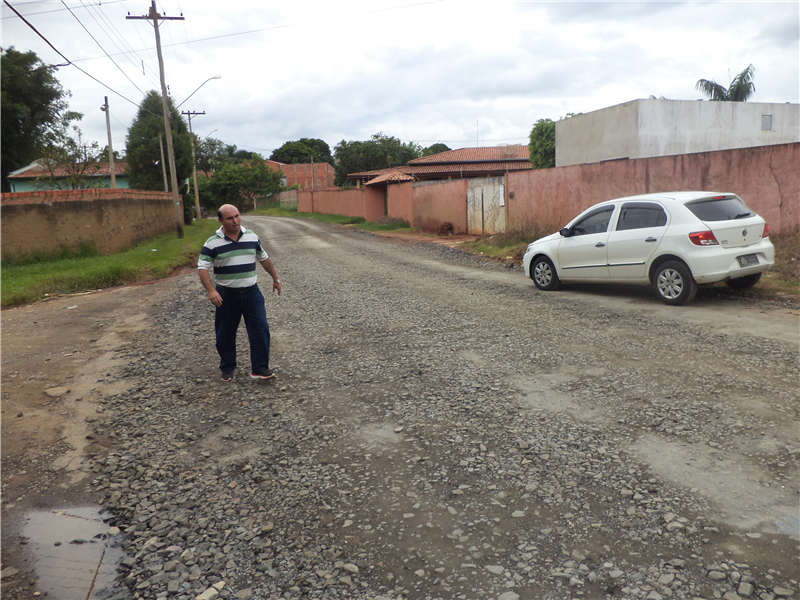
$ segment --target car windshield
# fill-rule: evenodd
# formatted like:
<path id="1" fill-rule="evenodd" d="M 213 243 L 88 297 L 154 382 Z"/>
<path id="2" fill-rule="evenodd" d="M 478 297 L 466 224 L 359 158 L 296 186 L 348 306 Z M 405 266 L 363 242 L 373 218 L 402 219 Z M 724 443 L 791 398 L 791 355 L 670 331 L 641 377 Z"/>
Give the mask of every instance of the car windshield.
<path id="1" fill-rule="evenodd" d="M 686 204 L 686 207 L 698 218 L 703 221 L 722 221 L 740 219 L 755 215 L 738 196 L 730 196 L 730 197 L 712 198 L 697 201 Z"/>

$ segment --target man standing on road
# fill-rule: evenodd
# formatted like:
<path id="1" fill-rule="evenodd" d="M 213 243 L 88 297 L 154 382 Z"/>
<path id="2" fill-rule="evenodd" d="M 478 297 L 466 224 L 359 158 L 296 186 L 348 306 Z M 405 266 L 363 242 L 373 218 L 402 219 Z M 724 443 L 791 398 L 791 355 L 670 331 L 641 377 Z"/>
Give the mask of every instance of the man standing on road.
<path id="1" fill-rule="evenodd" d="M 243 315 L 250 344 L 251 356 L 251 377 L 257 379 L 272 379 L 276 374 L 269 368 L 270 334 L 266 314 L 264 297 L 257 285 L 256 262 L 260 263 L 273 280 L 273 292 L 281 293 L 281 285 L 272 261 L 262 247 L 258 236 L 253 232 L 241 226 L 241 217 L 236 206 L 227 204 L 220 207 L 217 214 L 221 227 L 205 242 L 198 261 L 199 276 L 212 304 L 216 305 L 215 321 L 216 347 L 219 354 L 223 381 L 233 381 L 236 367 L 236 333 Z M 209 271 L 213 266 L 217 287 L 212 284 Z"/>

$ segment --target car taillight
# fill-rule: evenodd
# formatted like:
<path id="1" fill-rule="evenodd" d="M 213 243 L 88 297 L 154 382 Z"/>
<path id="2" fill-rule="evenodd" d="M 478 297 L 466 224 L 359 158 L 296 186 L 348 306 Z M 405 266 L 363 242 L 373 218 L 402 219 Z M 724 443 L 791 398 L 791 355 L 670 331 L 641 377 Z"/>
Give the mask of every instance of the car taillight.
<path id="1" fill-rule="evenodd" d="M 766 223 L 765 223 L 763 232 L 761 237 L 764 238 L 768 237 L 769 235 L 769 225 Z"/>
<path id="2" fill-rule="evenodd" d="M 692 243 L 699 246 L 710 246 L 719 244 L 714 235 L 712 231 L 708 230 L 709 231 L 698 232 L 689 234 L 689 237 Z"/>

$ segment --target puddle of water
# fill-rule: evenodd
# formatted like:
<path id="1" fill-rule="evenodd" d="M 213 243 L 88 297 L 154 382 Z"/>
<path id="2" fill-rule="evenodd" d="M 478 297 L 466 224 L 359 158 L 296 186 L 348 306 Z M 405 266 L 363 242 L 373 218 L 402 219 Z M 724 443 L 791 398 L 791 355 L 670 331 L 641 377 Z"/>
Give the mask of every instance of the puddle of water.
<path id="1" fill-rule="evenodd" d="M 62 600 L 89 600 L 100 599 L 99 592 L 112 584 L 117 574 L 115 566 L 125 555 L 123 551 L 113 545 L 107 534 L 110 527 L 102 520 L 99 509 L 92 507 L 80 507 L 57 510 L 27 513 L 24 518 L 23 532 L 35 557 L 35 568 L 38 578 L 37 585 L 40 590 Z"/>

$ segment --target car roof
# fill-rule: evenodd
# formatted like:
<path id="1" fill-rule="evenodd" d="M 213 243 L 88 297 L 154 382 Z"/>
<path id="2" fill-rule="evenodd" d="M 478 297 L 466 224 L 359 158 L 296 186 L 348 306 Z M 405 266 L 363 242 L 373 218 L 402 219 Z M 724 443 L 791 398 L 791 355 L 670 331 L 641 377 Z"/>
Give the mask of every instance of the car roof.
<path id="1" fill-rule="evenodd" d="M 607 202 L 632 201 L 656 201 L 677 202 L 683 204 L 691 201 L 718 196 L 730 196 L 734 194 L 712 191 L 676 191 L 672 192 L 664 192 L 636 195 L 608 200 Z"/>

